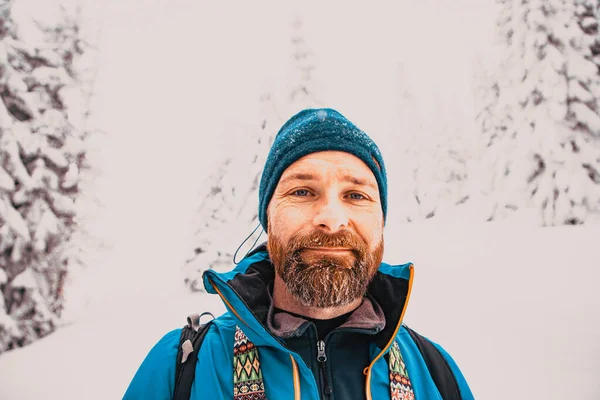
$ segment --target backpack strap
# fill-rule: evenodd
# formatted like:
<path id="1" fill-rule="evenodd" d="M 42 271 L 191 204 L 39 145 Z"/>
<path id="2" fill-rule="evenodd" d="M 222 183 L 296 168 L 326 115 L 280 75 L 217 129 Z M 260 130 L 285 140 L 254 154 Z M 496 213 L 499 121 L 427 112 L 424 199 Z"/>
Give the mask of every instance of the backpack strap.
<path id="1" fill-rule="evenodd" d="M 190 400 L 192 384 L 195 377 L 196 363 L 200 348 L 208 330 L 212 324 L 213 320 L 200 324 L 201 317 L 205 315 L 210 315 L 214 320 L 214 316 L 209 312 L 205 312 L 199 315 L 193 314 L 187 317 L 187 324 L 182 328 L 180 339 L 176 362 L 175 386 L 174 391 L 173 400 Z"/>
<path id="2" fill-rule="evenodd" d="M 435 384 L 440 394 L 444 400 L 460 400 L 462 399 L 457 381 L 447 361 L 439 351 L 430 341 L 405 325 L 404 326 L 415 343 L 425 362 Z"/>

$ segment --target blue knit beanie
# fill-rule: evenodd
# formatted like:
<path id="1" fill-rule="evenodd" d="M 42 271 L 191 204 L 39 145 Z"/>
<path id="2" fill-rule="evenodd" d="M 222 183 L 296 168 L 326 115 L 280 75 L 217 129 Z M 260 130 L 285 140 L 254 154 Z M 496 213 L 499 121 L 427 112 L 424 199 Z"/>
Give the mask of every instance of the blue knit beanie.
<path id="1" fill-rule="evenodd" d="M 385 222 L 387 210 L 387 181 L 386 172 L 382 156 L 377 146 L 368 135 L 358 128 L 338 112 L 332 109 L 325 108 L 321 109 L 306 109 L 296 114 L 284 124 L 276 136 L 265 164 L 261 179 L 259 191 L 259 218 L 265 232 L 267 232 L 267 208 L 277 185 L 284 171 L 293 163 L 304 156 L 312 153 L 324 151 L 342 151 L 352 154 L 362 160 L 372 171 L 377 181 L 383 214 Z"/>

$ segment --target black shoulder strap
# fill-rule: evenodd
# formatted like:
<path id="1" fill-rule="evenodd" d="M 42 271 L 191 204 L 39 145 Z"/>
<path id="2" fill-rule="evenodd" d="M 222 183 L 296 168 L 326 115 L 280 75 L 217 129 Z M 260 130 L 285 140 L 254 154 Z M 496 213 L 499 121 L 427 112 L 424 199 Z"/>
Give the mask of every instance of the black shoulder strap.
<path id="1" fill-rule="evenodd" d="M 428 340 L 407 326 L 404 325 L 422 355 L 434 382 L 444 400 L 462 400 L 458 384 L 454 375 L 447 361 L 435 346 Z"/>
<path id="2" fill-rule="evenodd" d="M 173 400 L 190 400 L 192 384 L 195 377 L 196 363 L 200 348 L 205 337 L 213 321 L 211 320 L 204 324 L 200 324 L 201 317 L 208 314 L 214 318 L 211 313 L 205 312 L 200 315 L 196 314 L 189 315 L 187 319 L 188 323 L 183 328 L 181 332 L 180 341 L 177 356 L 176 365 L 175 384 Z"/>

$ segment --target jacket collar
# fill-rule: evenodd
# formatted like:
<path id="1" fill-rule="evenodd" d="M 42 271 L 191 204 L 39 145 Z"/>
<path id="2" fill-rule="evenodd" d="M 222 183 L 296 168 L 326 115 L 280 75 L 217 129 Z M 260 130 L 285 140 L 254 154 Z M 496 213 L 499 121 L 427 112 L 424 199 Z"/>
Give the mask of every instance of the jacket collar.
<path id="1" fill-rule="evenodd" d="M 283 341 L 279 336 L 284 337 L 292 331 L 294 321 L 286 321 L 293 324 L 283 328 L 280 321 L 270 321 L 271 300 L 269 287 L 274 279 L 274 268 L 270 261 L 266 248 L 262 246 L 245 258 L 231 271 L 224 273 L 219 273 L 214 270 L 207 270 L 203 275 L 204 286 L 207 292 L 220 295 L 223 301 L 240 327 L 242 327 L 249 339 L 257 345 L 264 345 L 278 347 L 283 347 Z M 409 286 L 413 264 L 393 265 L 382 263 L 368 288 L 368 296 L 375 316 L 378 306 L 385 322 L 376 336 L 376 342 L 379 348 L 383 349 L 389 345 L 391 337 L 396 333 L 407 302 Z M 363 303 L 363 307 L 369 308 L 369 304 Z M 357 318 L 365 315 L 358 314 Z M 363 309 L 361 313 L 369 310 Z"/>
<path id="2" fill-rule="evenodd" d="M 366 295 L 360 305 L 339 328 L 347 328 L 358 329 L 372 332 L 374 334 L 380 332 L 385 326 L 385 317 L 379 304 Z M 306 324 L 307 320 L 285 312 L 274 313 L 274 308 L 271 300 L 271 305 L 267 317 L 266 323 L 268 328 L 275 336 L 285 339 L 301 336 L 305 331 L 308 324 Z"/>

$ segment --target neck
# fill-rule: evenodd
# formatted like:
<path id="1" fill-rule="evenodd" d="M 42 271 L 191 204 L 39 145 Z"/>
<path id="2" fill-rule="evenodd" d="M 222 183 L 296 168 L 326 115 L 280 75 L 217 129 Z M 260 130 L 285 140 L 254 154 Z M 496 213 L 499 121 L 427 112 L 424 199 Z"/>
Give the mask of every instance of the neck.
<path id="1" fill-rule="evenodd" d="M 354 310 L 360 306 L 362 302 L 362 298 L 357 299 L 349 304 L 341 307 L 332 307 L 320 308 L 307 306 L 302 304 L 294 297 L 278 274 L 275 274 L 275 279 L 273 289 L 273 306 L 280 309 L 307 317 L 317 319 L 331 319 L 350 312 Z"/>

